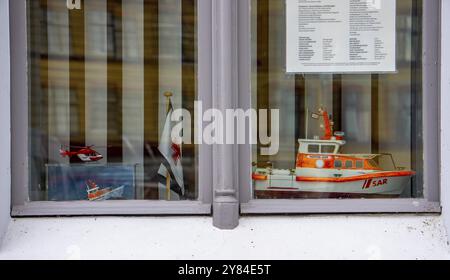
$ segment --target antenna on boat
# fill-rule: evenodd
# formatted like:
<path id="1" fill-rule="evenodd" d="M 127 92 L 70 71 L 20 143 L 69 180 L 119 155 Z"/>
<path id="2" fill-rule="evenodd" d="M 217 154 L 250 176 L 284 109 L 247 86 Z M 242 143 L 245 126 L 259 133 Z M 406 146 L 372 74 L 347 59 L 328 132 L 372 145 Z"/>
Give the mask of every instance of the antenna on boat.
<path id="1" fill-rule="evenodd" d="M 305 139 L 308 139 L 309 122 L 309 108 L 306 108 L 306 116 L 305 120 L 306 119 L 305 128 L 306 132 L 305 130 Z"/>

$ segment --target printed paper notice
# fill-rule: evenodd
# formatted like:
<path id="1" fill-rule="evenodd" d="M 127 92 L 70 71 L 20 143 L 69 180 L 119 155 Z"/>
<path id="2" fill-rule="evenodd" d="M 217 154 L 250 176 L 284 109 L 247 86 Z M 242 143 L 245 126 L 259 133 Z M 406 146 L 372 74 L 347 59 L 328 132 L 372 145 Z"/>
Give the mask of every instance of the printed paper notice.
<path id="1" fill-rule="evenodd" d="M 396 72 L 396 0 L 286 0 L 286 68 L 288 73 L 326 73 L 385 72 Z"/>

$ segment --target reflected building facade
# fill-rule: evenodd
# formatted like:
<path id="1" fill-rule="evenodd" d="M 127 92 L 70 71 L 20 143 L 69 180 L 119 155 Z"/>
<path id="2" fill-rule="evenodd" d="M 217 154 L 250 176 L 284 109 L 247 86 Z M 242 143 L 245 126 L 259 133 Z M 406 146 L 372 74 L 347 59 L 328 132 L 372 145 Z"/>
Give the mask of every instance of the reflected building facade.
<path id="1" fill-rule="evenodd" d="M 163 94 L 168 91 L 173 93 L 172 102 L 175 108 L 183 108 L 193 111 L 193 105 L 197 95 L 196 67 L 197 59 L 197 29 L 196 0 L 179 1 L 175 0 L 95 0 L 85 1 L 81 10 L 68 10 L 65 1 L 53 0 L 28 0 L 28 39 L 30 84 L 29 88 L 30 118 L 30 200 L 47 200 L 47 183 L 46 164 L 81 164 L 78 158 L 62 158 L 59 153 L 61 147 L 78 147 L 93 146 L 104 158 L 99 164 L 136 165 L 136 199 L 164 199 L 158 186 L 157 173 L 162 160 L 158 148 L 162 127 L 165 121 L 167 102 Z M 196 148 L 192 145 L 184 145 L 182 158 L 185 176 L 186 195 L 183 199 L 197 199 L 197 169 Z"/>

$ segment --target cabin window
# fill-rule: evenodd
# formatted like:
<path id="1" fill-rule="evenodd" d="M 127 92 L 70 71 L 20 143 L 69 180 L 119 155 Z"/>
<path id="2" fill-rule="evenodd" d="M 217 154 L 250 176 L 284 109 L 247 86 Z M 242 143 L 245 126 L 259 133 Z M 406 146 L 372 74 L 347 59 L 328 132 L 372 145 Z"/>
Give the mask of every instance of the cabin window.
<path id="1" fill-rule="evenodd" d="M 356 163 L 356 168 L 358 169 L 362 169 L 364 166 L 364 162 L 361 160 L 357 160 Z"/>
<path id="2" fill-rule="evenodd" d="M 345 168 L 350 169 L 354 168 L 353 167 L 353 161 L 346 161 L 345 164 Z"/>
<path id="3" fill-rule="evenodd" d="M 335 146 L 329 145 L 322 145 L 321 148 L 321 152 L 327 154 L 333 154 L 335 152 L 336 148 Z"/>
<path id="4" fill-rule="evenodd" d="M 343 164 L 341 160 L 335 160 L 334 163 L 334 167 L 337 168 L 342 168 L 343 166 Z"/>
<path id="5" fill-rule="evenodd" d="M 320 146 L 318 145 L 309 145 L 308 148 L 308 153 L 319 153 L 320 151 Z"/>

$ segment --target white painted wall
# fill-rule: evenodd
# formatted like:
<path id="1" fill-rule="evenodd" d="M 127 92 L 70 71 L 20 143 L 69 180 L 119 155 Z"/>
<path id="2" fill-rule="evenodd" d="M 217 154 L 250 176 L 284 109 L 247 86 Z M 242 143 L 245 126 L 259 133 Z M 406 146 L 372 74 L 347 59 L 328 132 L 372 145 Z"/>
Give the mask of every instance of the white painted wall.
<path id="1" fill-rule="evenodd" d="M 0 141 L 0 146 L 2 150 L 2 155 L 0 158 L 0 242 L 7 228 L 10 221 L 10 202 L 11 198 L 10 191 L 11 184 L 10 161 L 10 79 L 10 59 L 9 36 L 9 0 L 0 0 L 0 84 L 0 130 L 1 134 Z"/>
<path id="2" fill-rule="evenodd" d="M 441 23 L 441 140 L 441 198 L 443 209 L 443 216 L 447 230 L 450 234 L 450 161 L 448 160 L 450 157 L 450 113 L 449 107 L 450 103 L 450 15 L 450 0 L 442 0 Z"/>
<path id="3" fill-rule="evenodd" d="M 441 217 L 437 215 L 352 215 L 348 216 L 322 216 L 242 217 L 238 228 L 228 231 L 222 231 L 212 226 L 211 217 L 146 217 L 138 218 L 128 217 L 16 219 L 11 223 L 0 254 L 0 260 L 5 259 L 167 259 L 172 260 L 183 259 L 194 260 L 217 259 L 256 259 L 260 260 L 285 259 L 450 259 L 449 247 Z"/>

